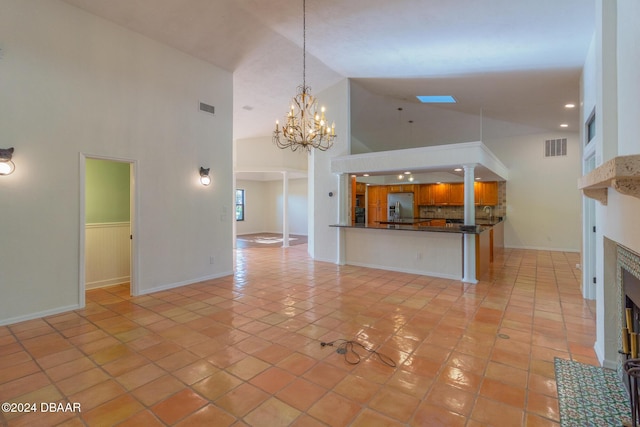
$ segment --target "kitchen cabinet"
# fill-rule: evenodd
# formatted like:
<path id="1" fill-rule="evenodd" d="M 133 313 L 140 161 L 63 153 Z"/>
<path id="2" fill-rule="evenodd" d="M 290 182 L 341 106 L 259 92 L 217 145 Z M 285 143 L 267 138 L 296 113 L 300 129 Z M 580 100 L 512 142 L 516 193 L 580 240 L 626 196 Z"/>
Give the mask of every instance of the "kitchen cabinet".
<path id="1" fill-rule="evenodd" d="M 485 205 L 494 206 L 498 204 L 498 182 L 492 181 L 494 182 L 474 182 L 474 196 L 476 205 Z"/>
<path id="2" fill-rule="evenodd" d="M 433 189 L 434 193 L 433 194 L 434 205 L 449 205 L 450 199 L 449 184 L 445 183 L 440 183 L 438 184 L 434 184 Z"/>
<path id="3" fill-rule="evenodd" d="M 369 186 L 367 190 L 368 194 L 367 212 L 368 216 L 368 225 L 376 225 L 379 221 L 383 221 L 387 220 L 387 197 L 388 191 L 387 186 L 379 185 L 381 186 Z"/>
<path id="4" fill-rule="evenodd" d="M 434 205 L 432 190 L 433 184 L 422 184 L 418 186 L 418 190 L 416 195 L 417 205 L 422 206 L 427 206 Z"/>
<path id="5" fill-rule="evenodd" d="M 366 184 L 361 182 L 356 182 L 356 184 L 355 193 L 358 195 L 364 195 L 366 191 Z"/>
<path id="6" fill-rule="evenodd" d="M 386 186 L 388 187 L 388 191 L 389 193 L 408 192 L 412 192 L 412 194 L 415 190 L 415 185 L 413 184 L 405 184 L 403 185 L 397 184 L 393 185 Z"/>
<path id="7" fill-rule="evenodd" d="M 449 205 L 456 206 L 464 206 L 464 183 L 450 183 L 449 186 Z"/>

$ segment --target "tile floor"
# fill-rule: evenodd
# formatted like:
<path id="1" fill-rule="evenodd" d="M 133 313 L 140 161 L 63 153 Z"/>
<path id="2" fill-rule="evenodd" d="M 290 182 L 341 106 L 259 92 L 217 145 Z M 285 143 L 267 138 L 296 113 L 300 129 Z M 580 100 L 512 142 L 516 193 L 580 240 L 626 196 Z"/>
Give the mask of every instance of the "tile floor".
<path id="1" fill-rule="evenodd" d="M 578 253 L 508 250 L 497 257 L 490 275 L 476 285 L 410 274 L 317 262 L 308 259 L 306 244 L 287 248 L 239 249 L 236 255 L 236 275 L 139 297 L 129 297 L 127 286 L 88 291 L 86 309 L 29 321 L 0 328 L 0 402 L 37 403 L 37 414 L 0 413 L 3 425 L 152 426 L 171 425 L 254 426 L 558 426 L 559 414 L 554 373 L 554 356 L 597 364 L 592 348 L 595 331 L 593 304 L 582 300 L 579 288 Z M 353 338 L 392 358 L 398 366 L 394 369 L 362 351 L 363 361 L 351 366 L 331 347 L 322 347 L 319 342 Z M 40 412 L 42 402 L 80 403 L 81 412 Z"/>

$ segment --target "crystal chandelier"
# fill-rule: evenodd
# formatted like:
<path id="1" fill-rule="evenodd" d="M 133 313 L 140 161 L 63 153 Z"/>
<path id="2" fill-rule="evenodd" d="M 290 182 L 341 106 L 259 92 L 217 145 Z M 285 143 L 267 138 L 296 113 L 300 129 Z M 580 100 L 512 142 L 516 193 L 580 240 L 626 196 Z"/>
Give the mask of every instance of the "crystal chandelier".
<path id="1" fill-rule="evenodd" d="M 285 121 L 281 128 L 277 120 L 272 140 L 281 149 L 291 148 L 292 152 L 302 148 L 310 152 L 312 148 L 324 151 L 328 150 L 333 144 L 335 137 L 335 122 L 330 127 L 325 117 L 325 110 L 323 106 L 318 113 L 317 100 L 310 94 L 310 89 L 306 84 L 306 0 L 303 0 L 303 84 L 297 88 L 297 93 L 293 100 L 289 111 L 285 117 Z"/>

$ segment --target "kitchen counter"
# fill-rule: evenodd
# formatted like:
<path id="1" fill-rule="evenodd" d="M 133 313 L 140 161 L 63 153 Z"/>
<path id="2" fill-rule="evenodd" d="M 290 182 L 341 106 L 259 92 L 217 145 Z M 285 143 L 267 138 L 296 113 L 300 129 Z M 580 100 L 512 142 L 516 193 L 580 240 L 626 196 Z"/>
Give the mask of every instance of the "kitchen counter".
<path id="1" fill-rule="evenodd" d="M 478 234 L 491 226 L 483 226 L 477 225 L 473 230 L 467 230 L 461 229 L 462 224 L 453 224 L 450 226 L 441 227 L 435 226 L 422 225 L 402 223 L 382 222 L 376 225 L 366 224 L 336 224 L 330 225 L 330 227 L 351 228 L 363 229 L 382 230 L 386 229 L 391 230 L 419 231 L 424 232 L 435 232 L 461 234 Z"/>
<path id="2" fill-rule="evenodd" d="M 472 229 L 466 229 L 464 224 L 450 223 L 445 226 L 432 226 L 428 225 L 429 221 L 436 218 L 415 218 L 392 221 L 382 221 L 375 225 L 358 223 L 352 225 L 340 224 L 329 225 L 333 227 L 367 229 L 382 229 L 397 230 L 431 232 L 456 233 L 461 234 L 479 234 L 488 229 L 503 221 L 500 217 L 492 221 L 486 220 L 477 220 L 475 227 Z"/>
<path id="3" fill-rule="evenodd" d="M 476 225 L 470 230 L 465 230 L 463 224 L 449 224 L 443 227 L 421 225 L 425 218 L 399 222 L 384 221 L 375 225 L 357 224 L 350 225 L 338 224 L 330 226 L 340 229 L 342 238 L 343 263 L 353 265 L 459 280 L 463 278 L 463 267 L 465 262 L 465 242 L 474 242 L 477 249 L 474 253 L 476 277 L 481 278 L 488 270 L 493 257 L 494 248 L 499 251 L 504 247 L 503 238 L 504 220 L 500 218 L 495 221 L 478 221 L 485 223 Z"/>

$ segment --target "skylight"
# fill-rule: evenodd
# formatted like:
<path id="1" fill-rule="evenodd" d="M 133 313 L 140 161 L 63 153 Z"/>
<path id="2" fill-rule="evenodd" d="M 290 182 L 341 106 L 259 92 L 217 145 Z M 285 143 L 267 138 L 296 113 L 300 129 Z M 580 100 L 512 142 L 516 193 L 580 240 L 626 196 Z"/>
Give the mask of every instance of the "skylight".
<path id="1" fill-rule="evenodd" d="M 418 95 L 417 98 L 419 100 L 423 103 L 457 103 L 456 99 L 452 96 L 448 95 Z"/>

